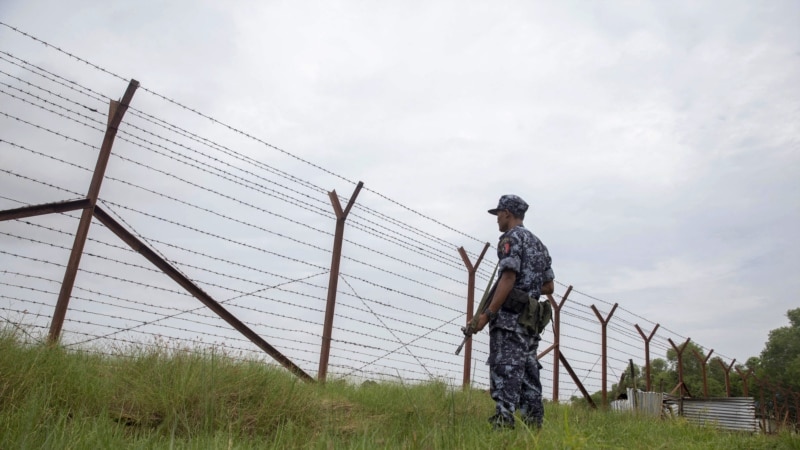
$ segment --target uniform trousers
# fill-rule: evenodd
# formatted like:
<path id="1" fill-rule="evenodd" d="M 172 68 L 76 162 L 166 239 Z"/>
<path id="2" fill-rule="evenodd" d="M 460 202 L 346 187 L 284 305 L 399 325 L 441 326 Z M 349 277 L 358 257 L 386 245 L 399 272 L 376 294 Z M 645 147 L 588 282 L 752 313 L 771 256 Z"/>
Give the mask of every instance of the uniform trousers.
<path id="1" fill-rule="evenodd" d="M 544 414 L 540 376 L 541 366 L 536 358 L 540 336 L 532 333 L 518 324 L 513 331 L 497 327 L 490 328 L 490 354 L 488 363 L 490 367 L 490 390 L 492 399 L 496 402 L 496 413 L 491 420 L 513 424 L 515 411 L 518 405 L 522 419 L 526 424 L 539 427 L 542 423 Z"/>

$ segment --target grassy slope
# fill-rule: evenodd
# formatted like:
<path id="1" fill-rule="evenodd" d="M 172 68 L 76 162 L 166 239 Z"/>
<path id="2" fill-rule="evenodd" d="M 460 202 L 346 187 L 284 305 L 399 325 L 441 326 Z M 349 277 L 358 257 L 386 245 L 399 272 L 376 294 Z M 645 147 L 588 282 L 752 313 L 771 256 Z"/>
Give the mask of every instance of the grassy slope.
<path id="1" fill-rule="evenodd" d="M 10 333 L 0 333 L 0 449 L 55 448 L 93 449 L 102 448 L 259 448 L 351 448 L 466 449 L 476 448 L 641 449 L 779 449 L 800 448 L 800 438 L 786 433 L 775 436 L 728 433 L 692 426 L 681 420 L 662 421 L 547 404 L 545 428 L 537 434 L 520 426 L 514 431 L 492 432 L 485 419 L 493 412 L 493 403 L 485 392 L 453 390 L 440 381 L 411 386 L 389 383 L 358 386 L 335 380 L 323 386 L 303 383 L 282 370 L 260 364 L 236 362 L 216 355 L 181 352 L 133 354 L 111 358 L 88 354 L 69 353 L 57 348 L 21 345 Z"/>

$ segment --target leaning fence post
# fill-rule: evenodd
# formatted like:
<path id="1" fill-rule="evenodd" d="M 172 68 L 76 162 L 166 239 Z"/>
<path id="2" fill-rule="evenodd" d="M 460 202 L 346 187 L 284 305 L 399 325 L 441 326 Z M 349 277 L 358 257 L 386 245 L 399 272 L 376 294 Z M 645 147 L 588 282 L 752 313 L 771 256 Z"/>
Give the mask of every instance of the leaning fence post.
<path id="1" fill-rule="evenodd" d="M 736 360 L 735 357 L 730 364 L 726 366 L 724 362 L 720 359 L 715 359 L 722 367 L 724 371 L 725 384 L 726 388 L 726 393 L 727 397 L 731 397 L 731 389 L 730 376 L 730 372 Z"/>
<path id="2" fill-rule="evenodd" d="M 473 318 L 474 299 L 475 277 L 477 269 L 490 245 L 487 241 L 482 252 L 473 266 L 466 252 L 462 246 L 458 250 L 468 271 L 467 313 L 465 318 L 468 324 Z M 471 350 L 472 339 L 467 339 L 465 345 L 464 364 L 462 386 L 465 390 L 470 384 Z"/>
<path id="3" fill-rule="evenodd" d="M 313 378 L 307 374 L 298 366 L 273 347 L 203 290 L 143 242 L 127 230 L 100 207 L 96 205 L 94 214 L 95 218 L 124 242 L 133 250 L 137 252 L 202 303 L 209 309 L 260 348 L 293 373 L 304 381 L 314 382 Z"/>
<path id="4" fill-rule="evenodd" d="M 557 403 L 559 400 L 559 388 L 560 356 L 560 312 L 568 297 L 573 287 L 570 285 L 565 293 L 562 297 L 561 301 L 557 303 L 549 293 L 547 296 L 548 300 L 552 306 L 553 312 L 553 324 L 552 328 L 554 337 L 553 338 L 554 353 L 553 370 L 553 396 L 552 401 Z"/>
<path id="5" fill-rule="evenodd" d="M 584 396 L 588 403 L 592 408 L 596 409 L 597 407 L 593 400 L 591 396 L 585 388 L 582 383 L 580 379 L 572 368 L 565 356 L 563 352 L 560 352 L 559 355 L 561 361 L 564 367 L 572 378 L 578 388 Z"/>
<path id="6" fill-rule="evenodd" d="M 107 126 L 87 195 L 88 205 L 83 209 L 63 280 L 49 331 L 48 342 L 52 344 L 59 340 L 69 302 L 92 219 L 113 144 L 118 128 L 136 90 L 139 86 L 139 82 L 132 79 L 120 101 L 110 100 Z"/>
<path id="7" fill-rule="evenodd" d="M 703 389 L 704 397 L 708 398 L 709 396 L 708 392 L 707 371 L 707 363 L 710 357 L 714 350 L 712 348 L 710 351 L 704 358 L 696 349 L 692 348 L 693 353 L 697 359 L 701 364 L 702 373 Z"/>
<path id="8" fill-rule="evenodd" d="M 341 256 L 345 221 L 354 202 L 358 194 L 363 186 L 363 182 L 359 182 L 345 209 L 343 211 L 335 190 L 328 193 L 336 216 L 336 224 L 329 282 L 326 308 L 320 356 L 318 375 L 318 380 L 324 383 L 326 379 L 330 349 L 334 314 Z"/>
<path id="9" fill-rule="evenodd" d="M 649 393 L 651 390 L 651 376 L 650 353 L 650 343 L 652 339 L 660 325 L 656 323 L 656 325 L 648 337 L 647 337 L 637 323 L 635 327 L 643 339 L 645 343 L 645 358 L 646 380 L 646 389 Z"/>
<path id="10" fill-rule="evenodd" d="M 608 407 L 607 398 L 607 326 L 619 303 L 615 303 L 611 311 L 605 319 L 600 314 L 596 307 L 592 304 L 591 307 L 601 324 L 602 335 L 601 339 L 602 351 L 601 350 L 602 358 L 602 399 L 603 407 Z"/>

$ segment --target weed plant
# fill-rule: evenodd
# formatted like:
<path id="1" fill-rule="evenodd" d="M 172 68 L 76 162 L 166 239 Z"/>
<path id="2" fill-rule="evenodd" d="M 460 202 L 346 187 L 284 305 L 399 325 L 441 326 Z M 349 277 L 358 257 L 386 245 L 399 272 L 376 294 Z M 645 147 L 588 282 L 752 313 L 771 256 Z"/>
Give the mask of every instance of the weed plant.
<path id="1" fill-rule="evenodd" d="M 514 430 L 493 431 L 486 420 L 493 412 L 493 403 L 485 391 L 460 389 L 438 380 L 412 385 L 388 381 L 359 384 L 335 379 L 323 384 L 303 382 L 281 368 L 257 362 L 243 362 L 210 351 L 170 349 L 142 351 L 131 350 L 115 356 L 69 351 L 56 347 L 24 343 L 13 332 L 0 330 L 0 449 L 460 449 L 800 449 L 800 437 L 788 432 L 772 435 L 726 432 L 695 426 L 679 419 L 661 420 L 547 402 L 545 425 L 541 431 L 528 429 L 520 422 Z"/>

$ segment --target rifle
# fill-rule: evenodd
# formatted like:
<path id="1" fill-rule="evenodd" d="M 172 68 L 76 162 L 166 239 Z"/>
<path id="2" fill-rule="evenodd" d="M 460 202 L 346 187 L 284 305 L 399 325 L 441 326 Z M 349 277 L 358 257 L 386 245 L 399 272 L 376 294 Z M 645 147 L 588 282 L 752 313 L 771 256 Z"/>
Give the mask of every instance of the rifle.
<path id="1" fill-rule="evenodd" d="M 493 295 L 496 285 L 496 284 L 493 285 L 498 266 L 496 265 L 482 298 L 477 309 L 477 313 L 472 318 L 466 327 L 462 327 L 461 330 L 465 336 L 461 343 L 456 350 L 454 354 L 459 355 L 463 347 L 475 332 L 478 322 L 480 316 L 488 305 L 487 304 L 489 300 Z"/>

